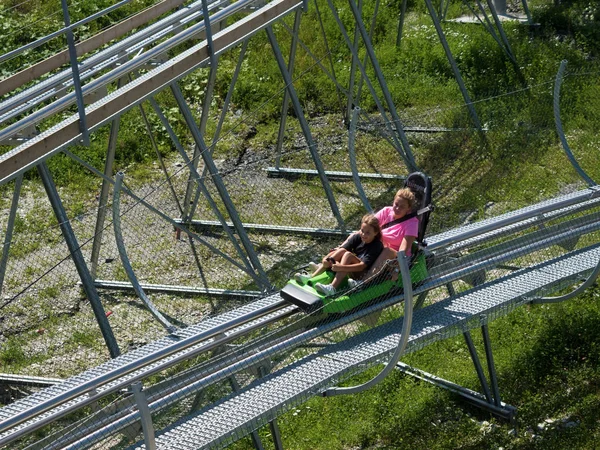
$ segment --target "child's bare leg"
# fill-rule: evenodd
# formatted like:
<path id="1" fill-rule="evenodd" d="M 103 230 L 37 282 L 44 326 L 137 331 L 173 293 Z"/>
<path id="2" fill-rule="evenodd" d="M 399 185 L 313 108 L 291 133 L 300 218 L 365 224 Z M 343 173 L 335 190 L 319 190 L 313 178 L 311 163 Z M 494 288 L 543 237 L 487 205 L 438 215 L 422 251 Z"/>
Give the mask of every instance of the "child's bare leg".
<path id="1" fill-rule="evenodd" d="M 343 264 L 354 264 L 362 262 L 357 256 L 347 251 L 342 257 L 340 263 Z M 348 274 L 348 272 L 336 272 L 333 281 L 332 279 L 331 285 L 337 289 L 341 284 L 344 280 Z"/>
<path id="2" fill-rule="evenodd" d="M 342 248 L 337 248 L 325 256 L 322 260 L 317 269 L 310 277 L 312 278 L 322 273 L 331 267 L 331 263 L 328 260 L 328 258 L 333 258 L 339 262 L 342 258 L 344 254 L 351 254 L 346 249 Z"/>

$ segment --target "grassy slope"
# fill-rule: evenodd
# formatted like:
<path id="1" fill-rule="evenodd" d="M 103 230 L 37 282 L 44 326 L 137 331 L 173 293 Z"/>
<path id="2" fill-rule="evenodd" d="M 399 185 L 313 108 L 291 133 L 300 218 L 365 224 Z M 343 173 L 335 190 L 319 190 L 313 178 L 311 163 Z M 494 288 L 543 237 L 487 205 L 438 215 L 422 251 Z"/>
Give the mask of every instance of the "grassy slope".
<path id="1" fill-rule="evenodd" d="M 510 425 L 493 421 L 491 427 L 480 423 L 490 417 L 468 408 L 443 391 L 395 374 L 371 391 L 349 398 L 315 399 L 279 420 L 286 449 L 390 448 L 594 448 L 600 429 L 598 418 L 600 375 L 598 362 L 599 294 L 596 290 L 566 304 L 520 310 L 490 326 L 503 400 L 519 408 L 519 430 L 516 437 L 509 435 Z M 577 178 L 567 165 L 553 130 L 551 87 L 560 60 L 568 59 L 571 76 L 564 81 L 562 116 L 570 144 L 592 177 L 600 179 L 597 132 L 600 94 L 597 81 L 600 13 L 590 2 L 572 1 L 555 8 L 550 1 L 531 2 L 530 6 L 540 27 L 534 31 L 507 23 L 506 30 L 519 63 L 521 78 L 486 32 L 472 25 L 445 24 L 447 36 L 467 85 L 484 123 L 490 127 L 487 144 L 470 135 L 447 135 L 426 138 L 415 137 L 413 143 L 420 165 L 446 189 L 459 174 L 464 188 L 443 193 L 439 216 L 446 220 L 464 210 L 482 210 L 487 203 L 509 201 L 511 208 L 554 193 Z M 460 94 L 421 1 L 409 2 L 409 15 L 400 52 L 394 46 L 397 6 L 388 7 L 390 14 L 381 14 L 375 38 L 378 55 L 402 118 L 408 124 L 468 125 Z M 265 36 L 257 36 L 250 46 L 249 55 L 234 96 L 235 107 L 252 113 L 234 132 L 255 125 L 264 131 L 253 140 L 253 146 L 266 145 L 274 140 L 279 103 L 279 77 L 273 60 L 267 57 Z M 453 338 L 409 357 L 409 363 L 475 389 L 478 383 L 462 340 Z M 339 109 L 333 85 L 315 66 L 311 59 L 299 51 L 296 73 L 305 73 L 295 84 L 309 115 L 327 114 Z M 153 159 L 140 120 L 131 112 L 125 119 L 118 165 L 133 165 L 143 178 L 147 161 Z M 65 158 L 54 158 L 51 164 L 58 182 L 76 193 L 96 182 Z M 325 23 L 340 83 L 347 81 L 348 56 L 330 16 Z M 202 92 L 207 73 L 199 69 L 181 84 L 189 97 Z M 105 133 L 98 133 L 86 154 L 101 167 L 105 146 Z M 224 98 L 235 60 L 223 58 L 224 77 L 217 82 L 219 103 Z M 316 49 L 324 46 L 307 19 L 301 31 L 306 42 L 314 41 Z M 547 431 L 537 432 L 536 425 L 546 419 L 566 419 L 562 426 L 549 426 Z M 522 94 L 483 100 L 520 89 L 524 79 L 531 88 Z M 226 140 L 218 150 L 224 155 L 236 147 Z M 461 14 L 459 2 L 450 6 L 449 16 Z M 159 143 L 165 153 L 172 151 L 164 135 Z M 373 102 L 366 95 L 361 106 L 372 111 Z M 276 29 L 284 47 L 289 43 L 283 30 Z M 6 361 L 17 348 L 3 348 Z M 235 445 L 236 449 L 249 447 L 248 441 Z M 162 102 L 172 106 L 172 99 L 165 95 Z M 317 17 L 312 7 L 306 19 Z M 270 96 L 276 98 L 259 107 Z M 6 38 L 6 49 L 13 48 Z M 367 150 L 376 152 L 375 144 Z"/>

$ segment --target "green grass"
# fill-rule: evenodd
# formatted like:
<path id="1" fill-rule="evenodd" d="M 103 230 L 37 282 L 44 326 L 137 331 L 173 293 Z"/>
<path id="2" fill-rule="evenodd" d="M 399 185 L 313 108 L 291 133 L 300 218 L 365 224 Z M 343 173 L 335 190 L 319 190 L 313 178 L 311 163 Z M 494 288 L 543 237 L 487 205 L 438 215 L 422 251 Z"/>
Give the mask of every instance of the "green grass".
<path id="1" fill-rule="evenodd" d="M 591 176 L 600 181 L 598 160 L 600 11 L 592 1 L 529 1 L 537 28 L 505 23 L 505 30 L 519 64 L 513 65 L 482 27 L 446 22 L 444 31 L 482 123 L 488 128 L 484 138 L 472 131 L 409 136 L 420 167 L 434 179 L 437 207 L 430 226 L 430 234 L 460 223 L 468 213 L 483 219 L 488 204 L 493 203 L 497 213 L 525 206 L 581 182 L 566 159 L 555 132 L 551 91 L 561 59 L 569 60 L 561 94 L 561 118 L 571 149 Z M 600 406 L 599 292 L 597 288 L 566 304 L 523 308 L 489 325 L 503 400 L 518 407 L 518 433 L 511 435 L 512 426 L 469 407 L 445 391 L 395 373 L 377 387 L 358 396 L 313 399 L 279 419 L 286 449 L 412 448 L 423 449 L 478 448 L 594 448 L 600 435 L 597 410 Z M 430 19 L 425 14 L 424 2 L 410 0 L 401 48 L 394 47 L 400 1 L 383 5 L 373 37 L 377 55 L 402 121 L 407 125 L 472 129 L 472 123 Z M 273 158 L 284 86 L 264 33 L 252 38 L 228 116 L 214 155 L 218 161 L 236 161 L 248 153 L 259 162 L 252 169 Z M 0 353 L 1 371 L 18 372 L 49 367 L 60 375 L 70 375 L 75 367 L 59 367 L 60 357 L 81 348 L 94 353 L 98 362 L 107 355 L 89 309 L 53 312 L 52 301 L 60 295 L 60 288 L 48 285 L 9 311 L 21 315 L 35 308 L 44 314 L 40 334 L 33 325 L 19 336 L 3 337 Z M 298 49 L 294 85 L 311 124 L 324 163 L 328 170 L 347 170 L 346 130 L 341 121 L 341 106 L 334 85 L 302 49 Z M 326 202 L 319 182 L 307 178 L 285 185 L 285 189 L 259 191 L 234 171 L 226 180 L 242 217 L 249 222 L 267 220 L 295 225 L 319 218 L 297 207 L 310 198 L 322 209 Z M 161 174 L 151 163 L 157 159 L 137 109 L 123 114 L 114 170 L 125 170 L 127 184 L 136 188 L 160 180 Z M 101 182 L 64 155 L 55 155 L 48 162 L 71 218 L 94 210 Z M 462 338 L 444 341 L 406 358 L 410 364 L 478 390 L 478 383 Z M 60 21 L 46 1 L 22 2 L 13 15 L 1 12 L 6 38 L 0 42 L 0 54 L 57 28 Z M 321 254 L 331 242 L 296 238 L 302 249 L 286 248 L 292 237 L 250 235 L 260 255 L 277 261 L 268 270 L 270 280 L 282 284 L 295 264 Z M 121 294 L 104 302 L 114 313 L 110 318 L 122 348 L 139 345 L 163 333 L 136 300 Z M 54 245 L 61 239 L 48 205 L 38 205 L 30 214 L 18 213 L 14 232 L 23 238 L 11 247 L 11 259 L 25 258 L 39 250 L 42 242 Z M 402 174 L 405 170 L 399 156 L 376 130 L 360 129 L 357 138 L 358 170 Z M 341 36 L 323 1 L 319 4 L 338 82 L 348 84 L 350 58 Z M 166 295 L 151 297 L 161 309 L 180 317 L 198 319 L 207 312 L 230 308 L 207 299 L 170 298 Z M 313 167 L 293 112 L 289 114 L 282 166 Z M 240 50 L 222 55 L 207 135 L 212 136 Z M 316 11 L 312 2 L 302 21 L 300 36 L 328 66 L 324 39 L 319 30 Z M 200 68 L 180 83 L 198 120 L 209 70 Z M 90 147 L 71 149 L 102 171 L 110 132 L 107 125 L 92 136 Z M 186 149 L 193 144 L 171 94 L 167 90 L 156 97 Z M 362 213 L 351 183 L 332 183 L 345 219 L 356 220 Z M 176 160 L 175 149 L 154 113 L 146 108 L 162 156 Z M 397 184 L 366 182 L 374 208 L 389 204 Z M 184 270 L 187 261 L 174 254 L 145 263 L 151 273 L 166 267 Z M 73 21 L 109 4 L 105 2 L 82 2 L 72 11 Z M 24 190 L 45 198 L 35 171 L 28 172 Z M 536 425 L 548 418 L 577 423 L 572 429 L 562 425 L 538 433 Z M 376 117 L 376 105 L 364 86 L 360 108 Z M 250 286 L 244 277 L 218 280 L 213 287 Z M 292 40 L 279 23 L 274 28 L 285 55 Z M 26 65 L 26 55 L 1 66 L 3 76 Z M 127 279 L 120 263 L 105 269 L 114 279 Z M 44 47 L 34 60 L 65 46 L 58 40 Z M 462 2 L 451 2 L 448 18 L 466 13 Z M 27 280 L 39 275 L 42 268 L 30 264 L 22 273 Z M 154 250 L 169 251 L 173 241 L 149 241 Z M 350 13 L 345 2 L 338 2 L 344 22 L 349 24 Z M 2 187 L 4 208 L 8 207 L 12 186 Z M 26 14 L 33 21 L 46 16 L 53 18 L 24 28 Z M 374 369 L 347 382 L 356 384 L 375 374 Z M 199 245 L 198 256 L 207 261 L 214 255 Z M 107 24 L 100 20 L 85 31 L 91 34 Z M 365 4 L 365 22 L 369 22 L 374 3 Z M 251 448 L 248 439 L 232 448 Z M 62 344 L 42 346 L 51 337 Z M 82 369 L 90 362 L 83 358 L 75 368 Z M 257 198 L 267 211 L 256 208 Z M 494 424 L 488 432 L 483 420 Z M 42 124 L 50 128 L 58 119 Z M 139 220 L 151 227 L 147 216 Z M 474 336 L 481 354 L 481 340 Z M 144 281 L 156 281 L 151 274 Z"/>

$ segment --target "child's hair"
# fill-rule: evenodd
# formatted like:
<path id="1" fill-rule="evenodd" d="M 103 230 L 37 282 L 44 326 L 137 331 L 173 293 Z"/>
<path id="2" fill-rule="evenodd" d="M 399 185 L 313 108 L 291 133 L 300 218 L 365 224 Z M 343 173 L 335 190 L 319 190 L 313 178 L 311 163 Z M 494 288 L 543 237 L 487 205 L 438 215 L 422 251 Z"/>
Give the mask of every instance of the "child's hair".
<path id="1" fill-rule="evenodd" d="M 381 239 L 381 227 L 379 221 L 375 215 L 373 214 L 367 214 L 363 216 L 361 220 L 361 224 L 364 223 L 370 226 L 374 229 L 375 233 L 375 237 L 374 240 Z"/>
<path id="2" fill-rule="evenodd" d="M 401 198 L 405 199 L 408 203 L 409 208 L 412 210 L 415 206 L 416 200 L 414 193 L 408 188 L 401 188 L 396 194 L 394 200 Z"/>

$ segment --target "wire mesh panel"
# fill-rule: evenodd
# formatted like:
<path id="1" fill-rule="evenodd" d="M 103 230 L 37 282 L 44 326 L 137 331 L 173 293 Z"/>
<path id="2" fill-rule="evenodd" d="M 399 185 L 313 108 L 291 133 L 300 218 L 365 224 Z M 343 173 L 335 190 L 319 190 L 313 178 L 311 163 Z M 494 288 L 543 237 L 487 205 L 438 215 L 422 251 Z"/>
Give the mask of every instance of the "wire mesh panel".
<path id="1" fill-rule="evenodd" d="M 383 69 L 372 56 L 360 80 L 348 87 L 355 65 L 370 49 L 364 37 L 354 58 L 346 49 L 342 29 L 351 22 L 348 10 L 339 27 L 316 37 L 314 30 L 300 27 L 302 72 L 295 80 L 277 81 L 282 70 L 277 45 L 292 48 L 291 15 L 259 34 L 242 36 L 251 52 L 262 55 L 244 66 L 246 45 L 206 67 L 160 81 L 171 88 L 146 99 L 145 110 L 122 113 L 120 125 L 131 127 L 121 141 L 104 140 L 118 125 L 97 132 L 103 145 L 72 149 L 48 159 L 67 218 L 58 224 L 37 174 L 26 173 L 24 185 L 4 184 L 1 225 L 6 232 L 0 319 L 1 371 L 20 378 L 5 382 L 23 387 L 1 397 L 0 417 L 15 424 L 0 429 L 0 444 L 24 448 L 135 448 L 155 430 L 161 448 L 221 447 L 251 434 L 288 410 L 367 369 L 387 362 L 399 342 L 407 293 L 394 251 L 361 275 L 341 270 L 342 247 L 349 234 L 361 228 L 365 212 L 393 206 L 411 162 L 402 138 L 407 135 L 416 166 L 433 179 L 433 210 L 430 229 L 409 260 L 416 310 L 408 352 L 487 323 L 524 304 L 582 281 L 592 272 L 598 258 L 600 206 L 597 187 L 588 189 L 556 141 L 549 80 L 519 88 L 503 85 L 493 92 L 471 85 L 481 99 L 464 104 L 456 82 L 436 86 L 441 105 L 414 106 L 406 99 L 397 114 L 387 100 L 382 77 L 415 80 L 409 72 L 420 61 L 383 51 Z M 195 45 L 200 22 L 202 3 L 189 3 L 189 17 L 180 17 L 161 31 L 165 40 L 190 24 L 188 44 L 176 43 L 164 49 L 175 54 L 187 45 Z M 593 146 L 596 119 L 590 106 L 581 109 L 590 122 L 566 115 L 567 135 L 579 150 Z M 338 96 L 320 110 L 316 105 L 323 83 L 308 80 L 326 59 L 344 73 L 327 75 Z M 437 36 L 433 25 L 418 25 L 403 37 L 412 45 L 423 49 Z M 124 186 L 85 196 L 65 187 L 75 178 L 88 188 L 113 185 L 115 171 L 124 171 Z M 283 138 L 264 125 L 275 112 L 278 116 L 285 97 L 294 103 L 294 113 L 286 114 Z M 462 63 L 474 67 L 464 36 L 458 31 L 447 35 L 460 43 Z M 249 78 L 227 91 L 233 65 L 238 64 Z M 589 152 L 574 152 L 593 176 L 597 175 Z M 566 94 L 565 110 L 577 110 L 582 104 L 577 94 Z M 121 356 L 111 359 L 106 346 L 112 332 Z M 223 107 L 227 121 L 220 138 L 215 110 Z M 152 66 L 131 68 L 141 86 Z M 49 132 L 62 117 L 57 103 L 56 115 L 41 124 Z M 103 166 L 116 147 L 116 162 L 105 178 Z M 26 107 L 38 112 L 54 94 Z M 447 67 L 439 48 L 432 67 Z M 489 44 L 482 43 L 481 60 L 489 60 Z M 417 95 L 412 85 L 395 98 Z M 86 285 L 81 270 L 90 270 L 93 283 Z M 49 385 L 53 386 L 27 398 L 23 394 Z M 374 19 L 370 32 L 381 41 Z M 209 94 L 215 73 L 217 95 Z M 164 61 L 157 57 L 146 62 L 160 66 Z M 75 238 L 75 251 L 64 242 Z M 315 5 L 307 14 L 321 16 Z M 596 84 L 581 91 L 596 93 Z M 112 74 L 108 58 L 103 70 Z M 23 118 L 16 113 L 6 123 Z M 149 47 L 165 42 L 159 37 Z"/>

